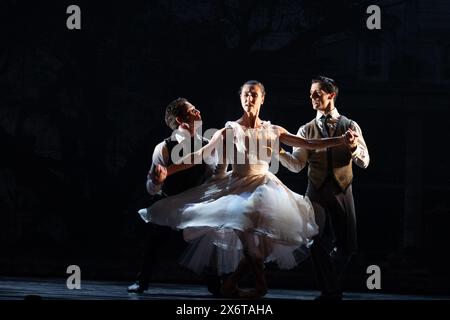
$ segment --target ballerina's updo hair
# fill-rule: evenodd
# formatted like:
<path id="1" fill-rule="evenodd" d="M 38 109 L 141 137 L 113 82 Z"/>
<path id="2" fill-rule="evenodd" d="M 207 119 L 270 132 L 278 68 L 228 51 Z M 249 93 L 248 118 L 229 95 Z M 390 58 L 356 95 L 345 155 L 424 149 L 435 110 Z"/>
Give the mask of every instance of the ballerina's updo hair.
<path id="1" fill-rule="evenodd" d="M 239 97 L 241 95 L 243 87 L 247 85 L 254 86 L 252 85 L 256 85 L 260 87 L 263 97 L 264 97 L 266 93 L 264 85 L 260 82 L 256 80 L 250 80 L 246 82 L 240 87 L 239 93 Z"/>
<path id="2" fill-rule="evenodd" d="M 165 111 L 165 121 L 168 126 L 173 130 L 177 129 L 178 125 L 178 124 L 176 120 L 177 117 L 184 117 L 186 108 L 185 107 L 188 102 L 189 101 L 185 98 L 177 98 L 168 104 Z"/>

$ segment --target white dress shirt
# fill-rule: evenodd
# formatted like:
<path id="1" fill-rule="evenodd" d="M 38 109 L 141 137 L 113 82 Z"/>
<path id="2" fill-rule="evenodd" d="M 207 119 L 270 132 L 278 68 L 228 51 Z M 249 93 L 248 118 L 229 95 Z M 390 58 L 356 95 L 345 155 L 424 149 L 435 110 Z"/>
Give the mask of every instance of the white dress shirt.
<path id="1" fill-rule="evenodd" d="M 278 156 L 282 165 L 293 172 L 299 172 L 306 166 L 308 159 L 308 150 L 300 148 L 294 147 L 292 153 L 286 152 L 280 152 Z M 367 168 L 369 164 L 370 159 L 367 147 L 363 137 L 361 129 L 357 123 L 352 120 L 351 123 L 350 128 L 358 134 L 356 149 L 352 153 L 352 158 L 354 163 L 361 168 Z M 328 129 L 332 137 L 334 135 L 340 115 L 335 107 L 330 113 L 331 117 L 327 122 Z M 321 120 L 323 114 L 318 110 L 315 119 L 316 123 L 321 130 L 323 130 L 323 124 Z M 298 131 L 297 135 L 306 139 L 305 125 L 302 125 Z"/>
<path id="2" fill-rule="evenodd" d="M 149 172 L 151 172 L 156 165 L 160 165 L 168 168 L 170 157 L 166 144 L 164 140 L 155 147 L 152 158 L 152 163 L 151 168 Z M 149 173 L 147 177 L 146 187 L 149 194 L 153 195 L 160 192 L 162 184 L 156 184 L 153 182 Z M 173 135 L 178 143 L 181 143 L 186 137 L 190 137 L 189 131 L 183 128 L 179 127 Z M 217 159 L 214 159 L 215 155 L 213 152 L 212 157 L 214 158 L 204 162 L 207 164 L 206 170 L 213 173 L 216 167 L 217 163 Z M 202 137 L 196 133 L 196 139 L 200 139 L 202 142 Z"/>

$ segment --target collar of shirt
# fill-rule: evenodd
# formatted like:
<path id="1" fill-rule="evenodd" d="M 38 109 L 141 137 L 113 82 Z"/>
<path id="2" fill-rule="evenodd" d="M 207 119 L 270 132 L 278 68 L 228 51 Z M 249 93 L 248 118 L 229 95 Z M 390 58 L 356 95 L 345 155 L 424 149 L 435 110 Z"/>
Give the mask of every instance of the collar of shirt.
<path id="1" fill-rule="evenodd" d="M 333 136 L 336 128 L 336 125 L 339 119 L 340 115 L 336 108 L 334 108 L 330 113 L 331 117 L 327 122 L 328 130 L 330 135 Z M 323 122 L 322 124 L 321 117 L 325 114 L 321 113 L 323 112 L 317 111 L 316 118 L 315 117 L 316 122 L 320 129 L 324 129 L 322 127 Z"/>
<path id="2" fill-rule="evenodd" d="M 178 143 L 181 143 L 185 139 L 189 137 L 189 138 L 191 137 L 189 131 L 186 129 L 179 127 L 178 128 L 175 133 L 175 138 Z M 202 138 L 197 132 L 195 135 L 196 140 L 197 139 L 203 140 L 202 139 Z"/>
<path id="3" fill-rule="evenodd" d="M 334 108 L 330 113 L 332 122 L 334 122 L 338 119 L 340 115 L 337 109 L 338 108 Z M 317 110 L 316 116 L 315 118 L 318 123 L 322 123 L 321 122 L 320 118 L 325 114 Z"/>

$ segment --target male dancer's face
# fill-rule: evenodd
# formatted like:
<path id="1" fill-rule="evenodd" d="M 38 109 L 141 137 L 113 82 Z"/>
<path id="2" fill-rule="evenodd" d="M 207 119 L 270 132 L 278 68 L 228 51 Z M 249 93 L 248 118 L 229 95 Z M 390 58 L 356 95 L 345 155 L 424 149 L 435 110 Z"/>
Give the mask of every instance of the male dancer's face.
<path id="1" fill-rule="evenodd" d="M 334 107 L 334 103 L 333 99 L 335 95 L 335 93 L 328 93 L 321 89 L 320 83 L 314 83 L 311 85 L 310 92 L 310 97 L 312 104 L 314 110 L 317 110 L 323 113 L 327 113 L 331 111 Z"/>
<path id="2" fill-rule="evenodd" d="M 182 126 L 189 130 L 194 127 L 194 122 L 198 122 L 202 121 L 201 114 L 199 110 L 195 108 L 195 106 L 188 102 L 187 102 L 185 106 L 186 107 L 185 112 L 183 118 L 184 125 Z"/>

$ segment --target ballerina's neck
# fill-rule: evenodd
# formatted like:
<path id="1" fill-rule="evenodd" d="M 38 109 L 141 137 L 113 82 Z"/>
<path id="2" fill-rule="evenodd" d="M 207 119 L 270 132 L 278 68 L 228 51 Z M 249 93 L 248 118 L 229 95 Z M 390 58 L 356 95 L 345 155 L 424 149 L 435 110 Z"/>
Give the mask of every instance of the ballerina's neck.
<path id="1" fill-rule="evenodd" d="M 241 121 L 236 122 L 241 126 L 246 129 L 257 129 L 263 127 L 264 121 L 260 120 L 262 119 L 256 118 L 258 119 L 248 119 L 246 120 L 244 119 Z"/>

